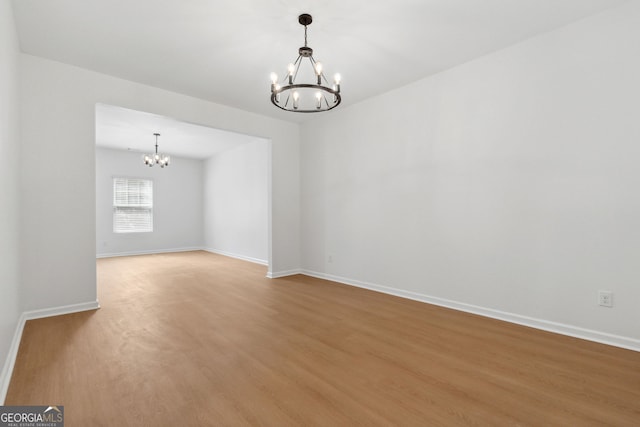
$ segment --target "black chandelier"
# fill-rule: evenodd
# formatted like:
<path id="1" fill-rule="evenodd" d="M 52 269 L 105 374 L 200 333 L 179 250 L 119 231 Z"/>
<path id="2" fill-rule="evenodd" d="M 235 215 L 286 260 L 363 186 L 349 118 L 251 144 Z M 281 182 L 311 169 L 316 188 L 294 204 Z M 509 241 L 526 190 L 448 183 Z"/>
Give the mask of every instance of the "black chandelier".
<path id="1" fill-rule="evenodd" d="M 299 55 L 295 62 L 288 65 L 286 77 L 282 80 L 282 86 L 278 82 L 278 77 L 276 73 L 271 73 L 271 102 L 276 106 L 286 111 L 306 113 L 328 111 L 338 106 L 341 102 L 340 87 L 340 75 L 336 73 L 332 87 L 324 76 L 322 64 L 313 58 L 313 50 L 307 46 L 307 26 L 312 23 L 312 16 L 308 14 L 301 14 L 298 18 L 298 22 L 304 26 L 304 46 L 299 48 Z M 310 67 L 300 68 L 306 58 Z M 300 81 L 306 81 L 312 83 L 297 83 Z"/>
<path id="2" fill-rule="evenodd" d="M 143 155 L 143 160 L 145 165 L 152 167 L 154 164 L 158 164 L 162 168 L 169 166 L 170 162 L 170 156 L 164 154 L 158 153 L 158 137 L 161 135 L 158 133 L 154 133 L 155 139 L 156 139 L 155 146 L 155 154 L 147 154 Z"/>

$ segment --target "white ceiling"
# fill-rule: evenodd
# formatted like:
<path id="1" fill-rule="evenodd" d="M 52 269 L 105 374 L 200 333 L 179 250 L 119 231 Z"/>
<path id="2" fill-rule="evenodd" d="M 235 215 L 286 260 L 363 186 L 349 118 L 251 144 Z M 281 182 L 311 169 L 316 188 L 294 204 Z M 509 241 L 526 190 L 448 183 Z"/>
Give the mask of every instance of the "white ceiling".
<path id="1" fill-rule="evenodd" d="M 154 133 L 161 133 L 158 138 L 159 152 L 173 156 L 200 159 L 206 159 L 222 151 L 237 147 L 242 144 L 253 142 L 264 139 L 188 123 L 162 116 L 99 103 L 96 107 L 96 145 L 103 147 L 143 153 L 152 153 L 155 149 L 155 138 Z"/>
<path id="2" fill-rule="evenodd" d="M 273 71 L 283 74 L 287 64 L 297 58 L 297 48 L 303 44 L 303 28 L 297 22 L 297 15 L 307 12 L 313 15 L 314 21 L 309 28 L 309 43 L 329 76 L 339 72 L 342 76 L 343 103 L 338 109 L 473 59 L 619 4 L 626 0 L 282 0 L 12 0 L 21 51 L 242 109 L 287 120 L 299 121 L 314 116 L 283 112 L 271 105 L 269 99 L 269 74 Z"/>

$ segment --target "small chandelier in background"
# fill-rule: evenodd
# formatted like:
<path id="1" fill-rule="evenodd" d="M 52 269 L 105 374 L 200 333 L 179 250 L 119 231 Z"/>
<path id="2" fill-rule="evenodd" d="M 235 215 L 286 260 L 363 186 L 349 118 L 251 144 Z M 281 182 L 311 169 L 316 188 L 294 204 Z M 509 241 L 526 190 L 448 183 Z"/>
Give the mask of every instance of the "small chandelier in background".
<path id="1" fill-rule="evenodd" d="M 158 153 L 158 137 L 161 135 L 158 133 L 154 133 L 156 138 L 155 149 L 155 154 L 143 155 L 144 164 L 151 167 L 155 164 L 159 164 L 162 169 L 170 164 L 170 156 L 163 154 Z"/>
<path id="2" fill-rule="evenodd" d="M 308 14 L 301 14 L 298 18 L 298 22 L 304 26 L 304 46 L 299 48 L 299 55 L 295 62 L 289 64 L 286 75 L 282 82 L 282 87 L 278 82 L 278 77 L 276 73 L 271 73 L 271 102 L 276 106 L 286 111 L 305 113 L 327 111 L 336 107 L 341 103 L 340 86 L 340 74 L 335 74 L 333 87 L 329 87 L 329 83 L 325 77 L 321 63 L 316 61 L 313 56 L 313 50 L 307 46 L 307 26 L 312 23 L 312 16 Z M 304 62 L 310 66 L 305 68 L 300 68 Z M 309 83 L 297 83 L 301 80 Z"/>

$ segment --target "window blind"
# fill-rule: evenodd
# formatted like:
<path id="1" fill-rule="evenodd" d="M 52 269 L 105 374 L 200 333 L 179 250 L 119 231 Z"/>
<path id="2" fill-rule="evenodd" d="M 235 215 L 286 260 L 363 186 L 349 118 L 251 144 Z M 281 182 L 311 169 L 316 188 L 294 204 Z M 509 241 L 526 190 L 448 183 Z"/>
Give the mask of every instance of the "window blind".
<path id="1" fill-rule="evenodd" d="M 113 230 L 117 233 L 144 232 L 153 232 L 153 182 L 147 179 L 135 178 L 113 177 Z"/>

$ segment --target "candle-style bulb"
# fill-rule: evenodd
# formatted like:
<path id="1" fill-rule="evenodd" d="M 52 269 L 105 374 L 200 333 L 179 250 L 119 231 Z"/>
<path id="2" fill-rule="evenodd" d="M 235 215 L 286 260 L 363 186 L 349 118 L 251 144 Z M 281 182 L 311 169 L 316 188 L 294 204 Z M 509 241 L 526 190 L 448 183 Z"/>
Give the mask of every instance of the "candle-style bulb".
<path id="1" fill-rule="evenodd" d="M 295 66 L 293 63 L 289 63 L 291 64 L 288 64 L 288 81 L 289 85 L 293 84 L 293 77 L 295 70 Z"/>
<path id="2" fill-rule="evenodd" d="M 276 91 L 275 99 L 278 104 L 280 101 L 280 92 L 281 86 L 278 84 L 276 84 L 275 87 L 275 93 Z"/>
<path id="3" fill-rule="evenodd" d="M 321 108 L 321 105 L 322 95 L 320 91 L 319 91 L 315 93 L 316 101 L 316 108 L 319 109 Z"/>
<path id="4" fill-rule="evenodd" d="M 294 91 L 293 94 L 293 107 L 294 109 L 298 109 L 299 93 L 296 91 Z"/>
<path id="5" fill-rule="evenodd" d="M 317 76 L 317 85 L 322 85 L 322 65 L 320 62 L 316 62 L 315 65 L 314 69 Z"/>

